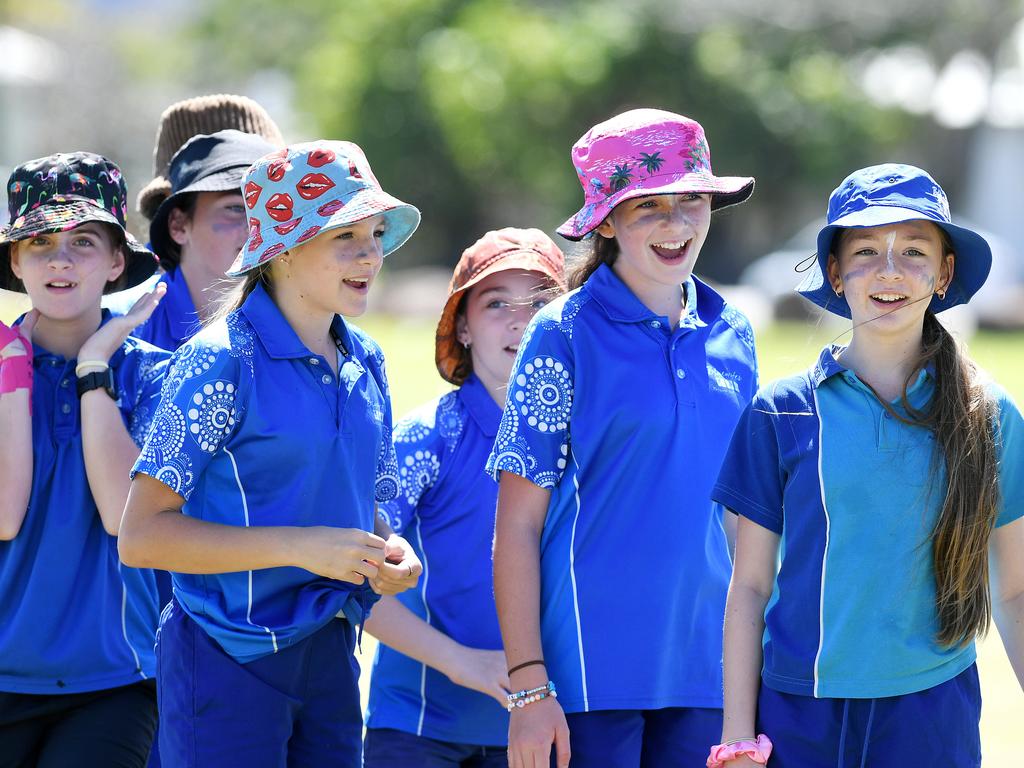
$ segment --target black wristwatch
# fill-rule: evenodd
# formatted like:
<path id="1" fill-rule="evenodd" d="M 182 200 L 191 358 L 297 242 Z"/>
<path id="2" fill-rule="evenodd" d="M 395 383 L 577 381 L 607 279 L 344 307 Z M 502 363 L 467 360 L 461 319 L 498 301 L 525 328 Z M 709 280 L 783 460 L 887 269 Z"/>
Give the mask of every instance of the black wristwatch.
<path id="1" fill-rule="evenodd" d="M 77 378 L 77 393 L 80 398 L 86 392 L 96 389 L 104 389 L 111 399 L 117 401 L 118 395 L 112 369 L 108 367 L 105 370 L 89 372 Z"/>

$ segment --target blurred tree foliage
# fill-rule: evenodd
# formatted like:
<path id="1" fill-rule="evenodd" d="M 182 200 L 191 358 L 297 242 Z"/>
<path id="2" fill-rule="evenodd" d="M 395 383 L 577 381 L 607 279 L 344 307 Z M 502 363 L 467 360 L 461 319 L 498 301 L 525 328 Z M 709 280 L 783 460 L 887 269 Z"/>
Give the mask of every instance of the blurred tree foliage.
<path id="1" fill-rule="evenodd" d="M 284 10 L 279 0 L 209 0 L 184 33 L 195 54 L 192 59 L 238 76 L 264 70 L 281 70 L 295 79 L 295 108 L 306 115 L 320 136 L 351 139 L 362 145 L 385 187 L 424 210 L 423 226 L 409 246 L 393 256 L 393 263 L 449 263 L 487 228 L 514 225 L 552 229 L 577 209 L 583 198 L 569 160 L 570 145 L 591 125 L 629 107 L 654 106 L 695 116 L 706 128 L 717 174 L 756 175 L 759 188 L 750 204 L 725 214 L 714 227 L 699 270 L 727 280 L 746 262 L 823 210 L 828 191 L 854 167 L 890 159 L 898 147 L 915 161 L 915 147 L 936 130 L 906 113 L 882 110 L 867 102 L 856 84 L 858 56 L 866 50 L 911 39 L 953 51 L 968 44 L 993 51 L 996 34 L 1007 22 L 1006 4 L 993 2 L 936 4 L 929 1 L 832 3 L 780 0 L 764 10 L 761 3 L 692 0 L 305 0 Z"/>

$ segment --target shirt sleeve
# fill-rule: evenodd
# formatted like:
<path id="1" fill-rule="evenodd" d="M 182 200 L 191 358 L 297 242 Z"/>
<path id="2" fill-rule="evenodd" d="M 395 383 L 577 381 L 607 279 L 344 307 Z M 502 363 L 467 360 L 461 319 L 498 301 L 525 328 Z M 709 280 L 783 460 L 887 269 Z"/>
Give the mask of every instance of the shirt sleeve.
<path id="1" fill-rule="evenodd" d="M 187 500 L 196 487 L 198 479 L 212 458 L 219 452 L 233 432 L 242 414 L 238 395 L 240 369 L 237 358 L 227 349 L 200 339 L 193 339 L 174 353 L 161 392 L 161 398 L 140 455 L 131 472 L 132 477 L 141 472 L 157 479 Z"/>
<path id="2" fill-rule="evenodd" d="M 542 488 L 553 488 L 559 483 L 566 467 L 570 446 L 570 418 L 574 388 L 574 360 L 567 335 L 561 327 L 542 314 L 537 314 L 527 329 L 509 381 L 507 398 L 497 436 L 485 470 L 497 481 L 502 471 L 520 475 Z"/>
<path id="3" fill-rule="evenodd" d="M 997 453 L 1000 499 L 996 528 L 1008 524 L 1024 516 L 1024 417 L 1008 394 L 1000 390 L 996 397 L 999 407 L 999 427 L 997 441 Z"/>
<path id="4" fill-rule="evenodd" d="M 784 483 L 780 465 L 780 453 L 774 421 L 775 409 L 767 398 L 758 395 L 745 410 L 739 419 L 721 468 L 717 482 L 712 491 L 712 499 L 734 512 L 778 534 L 783 531 L 783 509 Z"/>
<path id="5" fill-rule="evenodd" d="M 144 350 L 136 348 L 128 353 L 123 364 L 125 368 L 124 376 L 132 379 L 132 397 L 130 401 L 122 403 L 122 407 L 128 409 L 124 414 L 129 435 L 138 447 L 142 448 L 160 402 L 160 394 L 169 366 L 170 352 L 153 348 Z M 121 391 L 125 392 L 127 388 L 122 384 Z"/>
<path id="6" fill-rule="evenodd" d="M 379 512 L 396 533 L 402 533 L 414 519 L 417 507 L 424 493 L 436 483 L 440 473 L 443 449 L 443 442 L 440 437 L 436 420 L 436 409 L 431 409 L 431 414 L 415 413 L 400 421 L 395 429 L 393 443 L 397 461 L 399 488 L 396 497 L 380 504 Z"/>

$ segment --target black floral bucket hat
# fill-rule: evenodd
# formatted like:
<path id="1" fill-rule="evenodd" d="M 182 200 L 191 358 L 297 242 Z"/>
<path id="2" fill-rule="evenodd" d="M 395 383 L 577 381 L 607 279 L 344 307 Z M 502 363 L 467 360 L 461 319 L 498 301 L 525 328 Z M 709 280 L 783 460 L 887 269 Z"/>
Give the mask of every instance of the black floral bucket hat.
<path id="1" fill-rule="evenodd" d="M 14 169 L 7 184 L 9 223 L 0 228 L 0 288 L 24 292 L 10 269 L 10 243 L 44 234 L 67 231 L 91 221 L 101 222 L 114 226 L 124 234 L 126 263 L 123 284 L 109 284 L 108 290 L 129 288 L 141 283 L 154 273 L 158 265 L 157 258 L 126 230 L 127 190 L 121 171 L 116 164 L 99 155 L 85 152 L 55 154 L 27 162 Z"/>

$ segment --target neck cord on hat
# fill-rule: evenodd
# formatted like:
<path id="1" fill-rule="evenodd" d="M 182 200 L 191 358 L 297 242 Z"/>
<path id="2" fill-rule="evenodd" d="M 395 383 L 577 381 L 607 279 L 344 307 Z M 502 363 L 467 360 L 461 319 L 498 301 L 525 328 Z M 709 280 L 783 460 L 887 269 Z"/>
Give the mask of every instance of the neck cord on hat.
<path id="1" fill-rule="evenodd" d="M 331 333 L 332 340 L 340 353 L 341 353 L 343 357 L 348 357 L 349 353 L 347 349 L 339 336 L 332 328 Z"/>

